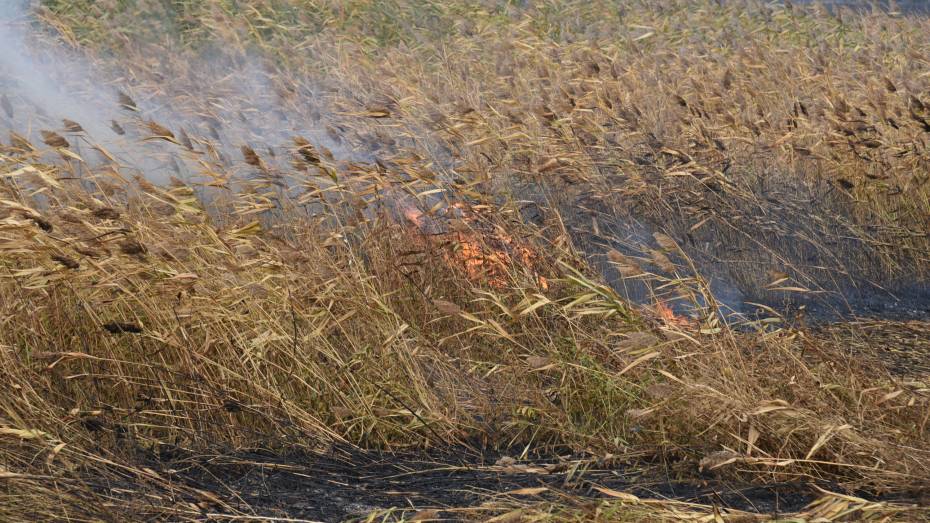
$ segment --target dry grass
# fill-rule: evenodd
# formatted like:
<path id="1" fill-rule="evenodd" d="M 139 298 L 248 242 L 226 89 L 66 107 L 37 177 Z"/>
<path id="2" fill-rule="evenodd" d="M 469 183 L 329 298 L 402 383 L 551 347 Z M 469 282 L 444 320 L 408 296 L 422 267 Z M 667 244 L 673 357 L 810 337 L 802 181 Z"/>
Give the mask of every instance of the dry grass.
<path id="1" fill-rule="evenodd" d="M 13 97 L 10 145 L 0 147 L 0 370 L 8 386 L 0 396 L 0 519 L 110 520 L 142 516 L 182 521 L 246 517 L 248 512 L 148 467 L 154 454 L 253 448 L 323 450 L 337 443 L 388 449 L 465 446 L 572 451 L 662 462 L 675 477 L 718 476 L 742 481 L 819 483 L 834 490 L 912 499 L 930 486 L 928 385 L 922 376 L 900 377 L 847 354 L 819 333 L 782 324 L 735 328 L 722 324 L 713 296 L 721 276 L 748 301 L 770 303 L 788 295 L 884 287 L 896 291 L 927 277 L 930 227 L 928 21 L 879 15 L 833 17 L 810 10 L 689 3 L 543 2 L 525 9 L 494 2 L 250 2 L 248 7 L 216 2 L 46 2 L 41 21 L 126 92 L 111 102 L 120 121 L 80 122 L 54 131 L 20 126 L 28 109 Z M 565 500 L 551 505 L 504 500 L 458 513 L 479 520 L 715 520 L 716 508 L 615 495 L 604 501 Z M 797 519 L 917 519 L 928 514 L 905 506 L 827 493 Z M 121 154 L 146 158 L 137 165 L 100 159 L 91 125 L 118 128 Z M 688 321 L 668 318 L 646 304 L 652 296 L 684 296 L 699 307 Z M 78 92 L 93 88 L 73 77 L 64 83 Z"/>

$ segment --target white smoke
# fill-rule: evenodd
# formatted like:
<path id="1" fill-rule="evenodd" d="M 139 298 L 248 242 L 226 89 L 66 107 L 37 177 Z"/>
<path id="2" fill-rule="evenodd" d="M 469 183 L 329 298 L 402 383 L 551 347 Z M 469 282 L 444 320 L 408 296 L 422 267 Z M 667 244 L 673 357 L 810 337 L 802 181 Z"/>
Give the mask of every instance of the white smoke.
<path id="1" fill-rule="evenodd" d="M 163 84 L 134 85 L 126 79 L 135 77 L 134 71 L 100 67 L 66 46 L 33 16 L 36 5 L 24 0 L 0 0 L 0 92 L 4 106 L 0 111 L 0 130 L 20 134 L 38 146 L 42 141 L 41 131 L 52 131 L 63 135 L 87 163 L 107 161 L 93 146 L 101 147 L 124 167 L 160 184 L 176 174 L 196 179 L 207 161 L 210 171 L 248 172 L 250 168 L 242 165 L 242 146 L 252 147 L 267 164 L 288 170 L 295 136 L 301 136 L 331 151 L 336 159 L 371 162 L 374 158 L 365 147 L 335 139 L 325 130 L 325 120 L 332 116 L 317 103 L 319 97 L 305 85 L 288 101 L 280 96 L 280 85 L 274 84 L 274 74 L 259 58 L 246 52 L 205 51 L 162 66 Z M 148 122 L 155 122 L 171 131 L 182 144 L 154 139 Z M 136 110 L 130 110 L 118 101 L 121 93 L 130 93 Z M 79 123 L 84 132 L 70 133 L 64 119 Z"/>

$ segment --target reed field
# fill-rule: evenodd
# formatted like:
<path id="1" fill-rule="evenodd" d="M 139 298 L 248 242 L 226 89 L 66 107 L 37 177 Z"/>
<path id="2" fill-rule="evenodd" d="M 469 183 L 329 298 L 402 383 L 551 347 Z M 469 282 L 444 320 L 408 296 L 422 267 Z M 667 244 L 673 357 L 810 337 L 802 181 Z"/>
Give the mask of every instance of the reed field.
<path id="1" fill-rule="evenodd" d="M 930 17 L 885 6 L 860 10 L 807 3 L 692 0 L 342 0 L 0 0 L 0 114 L 0 517 L 1 521 L 930 521 L 930 37 Z"/>

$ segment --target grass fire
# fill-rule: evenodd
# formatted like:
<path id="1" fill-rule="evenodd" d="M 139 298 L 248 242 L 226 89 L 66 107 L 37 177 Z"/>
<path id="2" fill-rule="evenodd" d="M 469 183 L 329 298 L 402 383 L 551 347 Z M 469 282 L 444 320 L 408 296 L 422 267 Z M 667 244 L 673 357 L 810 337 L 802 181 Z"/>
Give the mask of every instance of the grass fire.
<path id="1" fill-rule="evenodd" d="M 295 0 L 0 0 L 0 444 L 0 521 L 930 521 L 930 32 L 930 17 L 921 3 L 711 1 Z"/>

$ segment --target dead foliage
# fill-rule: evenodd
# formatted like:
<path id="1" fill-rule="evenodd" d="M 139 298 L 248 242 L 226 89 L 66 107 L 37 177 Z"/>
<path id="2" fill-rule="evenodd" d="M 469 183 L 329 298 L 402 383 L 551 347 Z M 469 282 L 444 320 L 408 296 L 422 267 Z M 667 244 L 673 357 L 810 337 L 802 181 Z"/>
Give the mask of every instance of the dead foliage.
<path id="1" fill-rule="evenodd" d="M 818 500 L 793 516 L 810 520 L 914 520 L 927 515 L 909 504 L 874 500 L 881 495 L 914 501 L 930 486 L 927 376 L 848 351 L 894 346 L 925 332 L 925 321 L 836 325 L 824 331 L 785 322 L 777 306 L 785 297 L 825 295 L 926 280 L 930 257 L 930 186 L 927 182 L 930 87 L 926 20 L 880 14 L 836 15 L 800 7 L 630 3 L 621 16 L 601 2 L 561 3 L 562 16 L 537 6 L 487 8 L 456 1 L 426 17 L 419 3 L 405 0 L 388 9 L 373 1 L 348 10 L 337 3 L 254 2 L 231 12 L 212 1 L 108 10 L 104 2 L 42 9 L 39 18 L 126 91 L 110 91 L 102 121 L 62 121 L 70 139 L 28 124 L 34 119 L 56 129 L 60 123 L 14 96 L 0 99 L 11 145 L 0 145 L 0 367 L 6 386 L 0 397 L 0 519 L 54 519 L 65 509 L 76 519 L 252 517 L 227 491 L 196 488 L 148 465 L 139 455 L 259 447 L 324 452 L 335 444 L 384 449 L 482 446 L 585 452 L 599 463 L 650 458 L 678 477 L 812 485 Z M 710 505 L 651 500 L 598 485 L 597 500 L 536 500 L 546 487 L 528 487 L 457 512 L 455 517 L 496 520 L 755 519 Z M 724 321 L 720 278 L 765 313 L 735 326 Z M 184 33 L 144 39 L 157 16 L 170 17 Z M 429 521 L 434 506 L 409 516 Z M 213 42 L 208 62 L 197 47 Z"/>

